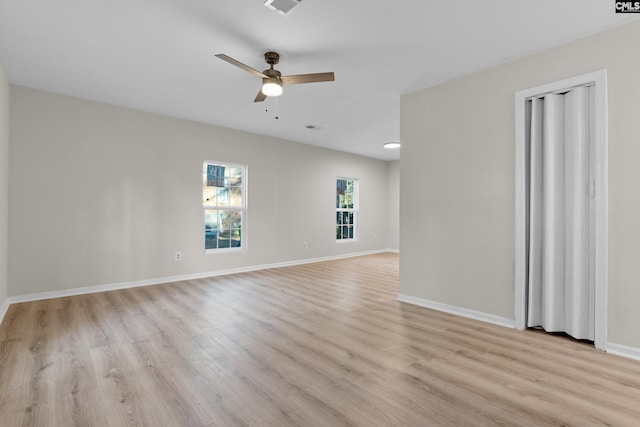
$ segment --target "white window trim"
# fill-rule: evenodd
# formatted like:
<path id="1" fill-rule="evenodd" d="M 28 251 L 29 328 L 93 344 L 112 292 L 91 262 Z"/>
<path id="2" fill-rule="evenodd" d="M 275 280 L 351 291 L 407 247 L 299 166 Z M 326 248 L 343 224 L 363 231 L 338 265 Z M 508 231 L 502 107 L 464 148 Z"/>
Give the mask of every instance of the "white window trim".
<path id="1" fill-rule="evenodd" d="M 248 194 L 247 190 L 248 176 L 248 166 L 244 164 L 229 162 L 210 160 L 203 160 L 203 170 L 205 165 L 210 164 L 228 167 L 239 167 L 243 169 L 244 173 L 242 184 L 242 189 L 243 207 L 238 210 L 242 211 L 241 220 L 241 230 L 242 234 L 241 243 L 241 247 L 220 248 L 210 249 L 204 249 L 204 254 L 215 254 L 239 252 L 244 252 L 248 250 Z M 206 207 L 203 202 L 202 206 L 203 230 L 206 223 L 206 210 L 221 209 L 217 207 Z M 205 238 L 203 235 L 202 247 L 205 247 Z M 239 208 L 233 208 L 235 211 Z"/>

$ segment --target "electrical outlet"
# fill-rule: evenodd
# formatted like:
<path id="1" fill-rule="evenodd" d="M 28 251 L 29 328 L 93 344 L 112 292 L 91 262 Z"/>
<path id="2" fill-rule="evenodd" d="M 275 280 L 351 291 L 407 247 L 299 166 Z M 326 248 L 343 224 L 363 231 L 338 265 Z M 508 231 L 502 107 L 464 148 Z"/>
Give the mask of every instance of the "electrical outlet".
<path id="1" fill-rule="evenodd" d="M 307 250 L 308 248 L 308 244 L 307 242 L 303 242 L 302 246 L 303 250 Z"/>
<path id="2" fill-rule="evenodd" d="M 176 253 L 175 251 L 175 261 L 180 261 L 182 260 L 182 256 L 181 252 L 177 251 Z"/>

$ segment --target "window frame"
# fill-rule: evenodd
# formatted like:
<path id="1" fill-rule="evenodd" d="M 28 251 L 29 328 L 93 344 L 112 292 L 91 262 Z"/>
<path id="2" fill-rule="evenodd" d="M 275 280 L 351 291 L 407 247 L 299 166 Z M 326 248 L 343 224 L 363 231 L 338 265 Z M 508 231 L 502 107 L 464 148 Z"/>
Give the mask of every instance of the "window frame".
<path id="1" fill-rule="evenodd" d="M 205 254 L 225 253 L 247 251 L 248 223 L 248 166 L 245 164 L 221 161 L 204 160 L 202 165 L 202 183 L 203 199 L 202 203 L 203 213 L 203 248 Z M 212 205 L 206 205 L 204 198 L 204 192 L 206 187 L 207 173 L 207 165 L 220 166 L 227 168 L 239 168 L 241 171 L 241 186 L 234 186 L 226 185 L 222 188 L 229 188 L 237 187 L 241 189 L 241 206 L 222 205 L 218 204 Z M 210 248 L 206 248 L 207 211 L 240 211 L 240 246 L 235 246 Z"/>
<path id="2" fill-rule="evenodd" d="M 336 243 L 357 242 L 359 239 L 359 179 L 355 178 L 338 176 L 334 181 L 336 198 L 336 207 L 334 219 L 334 228 L 336 231 Z M 353 208 L 342 208 L 338 207 L 338 196 L 337 184 L 339 180 L 352 181 L 353 183 Z M 338 227 L 345 225 L 338 222 L 338 214 L 341 213 L 351 213 L 353 220 L 351 224 L 353 230 L 352 237 L 342 238 L 338 238 Z"/>

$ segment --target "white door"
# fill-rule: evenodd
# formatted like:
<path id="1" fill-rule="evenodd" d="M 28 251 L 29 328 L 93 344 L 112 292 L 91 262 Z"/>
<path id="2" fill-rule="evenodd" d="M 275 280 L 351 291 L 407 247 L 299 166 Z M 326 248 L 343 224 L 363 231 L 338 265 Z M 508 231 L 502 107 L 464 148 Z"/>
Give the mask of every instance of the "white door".
<path id="1" fill-rule="evenodd" d="M 527 305 L 527 327 L 540 327 L 549 332 L 564 332 L 578 339 L 594 340 L 595 317 L 594 302 L 593 259 L 594 225 L 592 218 L 593 194 L 591 190 L 594 177 L 592 155 L 593 132 L 592 117 L 593 105 L 592 86 L 582 86 L 560 93 L 552 93 L 527 99 L 527 126 L 526 145 L 528 173 L 528 219 L 527 230 L 528 256 L 526 285 Z"/>
<path id="2" fill-rule="evenodd" d="M 516 133 L 515 276 L 515 325 L 519 330 L 529 326 L 539 326 L 551 331 L 563 331 L 578 338 L 594 340 L 596 348 L 606 349 L 607 245 L 607 184 L 606 71 L 603 70 L 525 90 L 516 93 Z"/>

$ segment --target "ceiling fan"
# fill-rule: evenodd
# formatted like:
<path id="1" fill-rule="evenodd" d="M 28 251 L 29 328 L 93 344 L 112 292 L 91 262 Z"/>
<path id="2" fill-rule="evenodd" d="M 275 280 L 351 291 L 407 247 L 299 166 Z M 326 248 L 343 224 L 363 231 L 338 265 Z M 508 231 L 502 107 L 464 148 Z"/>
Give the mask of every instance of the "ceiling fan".
<path id="1" fill-rule="evenodd" d="M 261 88 L 253 102 L 262 102 L 269 96 L 281 96 L 283 86 L 287 85 L 309 83 L 330 81 L 334 81 L 335 77 L 333 72 L 318 73 L 282 76 L 279 70 L 274 69 L 274 65 L 279 63 L 279 54 L 274 52 L 267 52 L 264 54 L 265 62 L 270 65 L 268 69 L 261 72 L 242 63 L 224 54 L 217 54 L 215 56 L 252 74 L 262 79 L 262 84 Z"/>

